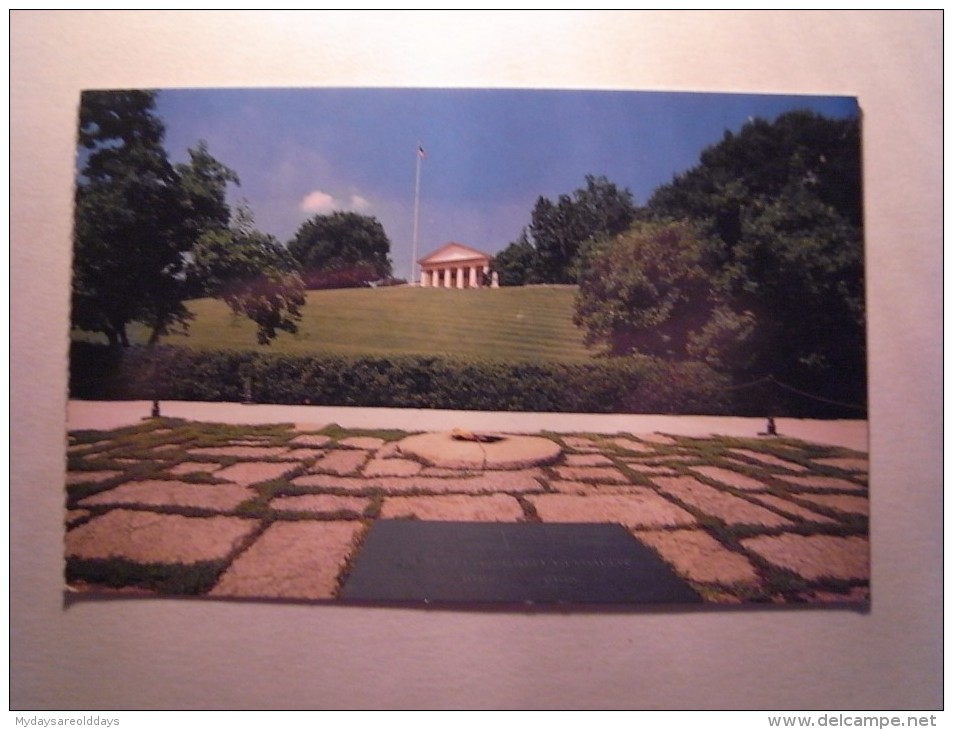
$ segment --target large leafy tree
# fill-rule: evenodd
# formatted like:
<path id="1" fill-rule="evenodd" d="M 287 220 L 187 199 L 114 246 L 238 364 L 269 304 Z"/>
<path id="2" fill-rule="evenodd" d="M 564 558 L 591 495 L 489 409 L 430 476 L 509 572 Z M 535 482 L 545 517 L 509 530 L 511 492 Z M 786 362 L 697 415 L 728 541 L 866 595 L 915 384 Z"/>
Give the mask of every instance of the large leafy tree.
<path id="1" fill-rule="evenodd" d="M 240 181 L 236 172 L 221 163 L 211 155 L 204 140 L 200 140 L 197 147 L 188 150 L 191 161 L 174 166 L 187 206 L 185 220 L 186 232 L 191 240 L 196 240 L 205 233 L 227 229 L 231 223 L 232 212 L 227 202 L 227 188 L 229 184 L 240 185 Z"/>
<path id="2" fill-rule="evenodd" d="M 189 273 L 210 294 L 224 300 L 234 312 L 245 315 L 258 325 L 257 337 L 260 344 L 267 344 L 282 331 L 296 334 L 301 316 L 301 309 L 306 301 L 303 283 L 297 271 L 297 263 L 284 246 L 273 237 L 255 229 L 251 212 L 242 205 L 228 228 L 210 230 L 201 236 L 193 250 Z"/>
<path id="3" fill-rule="evenodd" d="M 646 222 L 635 225 L 623 234 L 590 248 L 581 279 L 574 320 L 584 331 L 587 345 L 605 345 L 609 354 L 622 355 L 637 352 L 673 359 L 686 359 L 691 356 L 716 364 L 722 362 L 728 353 L 726 348 L 716 346 L 727 335 L 739 336 L 746 324 L 744 316 L 733 316 L 724 305 L 718 283 L 706 265 L 704 238 L 692 224 L 683 222 Z"/>
<path id="4" fill-rule="evenodd" d="M 88 91 L 80 97 L 79 138 L 85 160 L 76 186 L 73 283 L 73 322 L 78 328 L 105 333 L 110 343 L 128 345 L 127 325 L 135 320 L 148 324 L 156 334 L 189 318 L 184 305 L 184 255 L 190 245 L 185 226 L 187 202 L 176 173 L 163 148 L 164 126 L 154 111 L 155 93 L 148 91 Z"/>
<path id="5" fill-rule="evenodd" d="M 538 278 L 547 283 L 576 283 L 578 274 L 578 258 L 587 241 L 620 233 L 628 228 L 635 216 L 635 207 L 629 190 L 621 190 L 605 177 L 588 175 L 585 187 L 577 189 L 570 195 L 562 194 L 555 202 L 540 196 L 534 207 L 528 233 L 537 254 L 536 270 Z"/>
<path id="6" fill-rule="evenodd" d="M 193 296 L 222 296 L 235 311 L 248 315 L 258 324 L 258 341 L 269 342 L 281 330 L 292 330 L 303 302 L 300 283 L 293 274 L 291 260 L 274 242 L 251 228 L 249 214 L 241 212 L 235 225 L 226 199 L 227 185 L 239 182 L 237 174 L 214 158 L 203 141 L 189 151 L 190 162 L 172 166 L 163 147 L 164 126 L 155 109 L 156 91 L 88 91 L 81 96 L 79 132 L 82 166 L 77 178 L 73 278 L 73 325 L 79 329 L 104 333 L 111 345 L 129 345 L 127 326 L 135 321 L 148 327 L 150 345 L 175 328 L 186 329 L 192 316 L 185 303 Z"/>
<path id="7" fill-rule="evenodd" d="M 316 215 L 302 224 L 288 245 L 288 249 L 298 262 L 307 286 L 311 289 L 361 287 L 389 278 L 393 272 L 390 257 L 390 242 L 381 224 L 376 218 L 352 212 L 336 211 L 327 215 Z"/>
<path id="8" fill-rule="evenodd" d="M 578 277 L 580 258 L 589 242 L 620 233 L 628 228 L 635 218 L 636 212 L 631 193 L 627 190 L 619 188 L 605 177 L 588 175 L 585 186 L 569 194 L 562 194 L 554 201 L 540 195 L 532 211 L 530 224 L 521 232 L 520 237 L 501 251 L 494 260 L 503 285 L 517 285 L 537 283 L 576 283 Z"/>
<path id="9" fill-rule="evenodd" d="M 498 272 L 500 284 L 504 286 L 520 286 L 540 282 L 536 269 L 538 263 L 536 250 L 529 240 L 527 231 L 524 229 L 517 240 L 511 243 L 494 257 L 493 267 Z"/>
<path id="10" fill-rule="evenodd" d="M 581 291 L 578 318 L 588 329 L 590 339 L 607 342 L 613 352 L 637 351 L 706 361 L 733 373 L 739 379 L 769 378 L 819 398 L 859 404 L 866 402 L 866 369 L 860 152 L 858 123 L 855 119 L 832 120 L 805 111 L 781 115 L 774 123 L 756 119 L 704 152 L 698 165 L 656 191 L 648 203 L 643 216 L 661 226 L 622 236 L 592 253 Z M 672 219 L 690 223 L 698 234 L 689 254 L 662 251 L 660 234 Z M 690 291 L 680 283 L 676 300 L 692 315 L 679 324 L 678 306 L 668 307 L 666 295 L 673 273 L 667 261 L 685 276 L 700 269 L 709 285 Z M 612 311 L 621 324 L 607 328 L 588 311 Z M 611 290 L 598 283 L 599 274 L 625 280 Z M 633 301 L 634 292 L 651 292 L 650 302 Z M 640 263 L 658 257 L 661 270 Z M 626 256 L 635 256 L 636 264 L 625 264 Z"/>

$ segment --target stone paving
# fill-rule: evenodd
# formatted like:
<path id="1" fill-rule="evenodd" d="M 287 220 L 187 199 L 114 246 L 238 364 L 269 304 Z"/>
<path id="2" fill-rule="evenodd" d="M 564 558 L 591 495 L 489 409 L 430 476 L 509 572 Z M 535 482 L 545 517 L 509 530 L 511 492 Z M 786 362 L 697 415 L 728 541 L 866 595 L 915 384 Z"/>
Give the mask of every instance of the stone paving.
<path id="1" fill-rule="evenodd" d="M 612 522 L 622 524 L 635 539 L 652 549 L 709 603 L 868 603 L 869 573 L 867 454 L 785 438 L 688 437 L 665 434 L 539 434 L 559 446 L 559 457 L 531 467 L 484 469 L 468 464 L 455 469 L 401 450 L 401 441 L 415 434 L 393 431 L 365 432 L 312 425 L 239 426 L 161 419 L 111 431 L 83 431 L 70 433 L 65 512 L 66 580 L 70 591 L 128 591 L 222 597 L 334 601 L 370 525 L 377 519 L 514 522 Z"/>

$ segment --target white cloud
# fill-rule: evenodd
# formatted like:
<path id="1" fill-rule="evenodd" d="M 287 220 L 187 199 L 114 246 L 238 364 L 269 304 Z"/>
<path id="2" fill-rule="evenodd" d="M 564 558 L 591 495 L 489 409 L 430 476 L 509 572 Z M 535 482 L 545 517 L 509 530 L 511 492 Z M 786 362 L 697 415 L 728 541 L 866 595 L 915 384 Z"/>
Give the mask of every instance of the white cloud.
<path id="1" fill-rule="evenodd" d="M 299 208 L 306 213 L 329 213 L 338 207 L 335 198 L 331 195 L 325 192 L 318 190 L 314 190 L 306 195 L 299 204 Z"/>
<path id="2" fill-rule="evenodd" d="M 358 194 L 352 194 L 350 200 L 350 209 L 354 211 L 368 209 L 371 205 L 370 201 Z"/>
<path id="3" fill-rule="evenodd" d="M 329 193 L 319 190 L 314 190 L 303 197 L 299 204 L 299 209 L 303 212 L 310 214 L 326 214 L 336 210 L 355 211 L 365 210 L 371 208 L 371 202 L 366 198 L 356 193 L 352 194 L 346 199 L 339 199 Z"/>

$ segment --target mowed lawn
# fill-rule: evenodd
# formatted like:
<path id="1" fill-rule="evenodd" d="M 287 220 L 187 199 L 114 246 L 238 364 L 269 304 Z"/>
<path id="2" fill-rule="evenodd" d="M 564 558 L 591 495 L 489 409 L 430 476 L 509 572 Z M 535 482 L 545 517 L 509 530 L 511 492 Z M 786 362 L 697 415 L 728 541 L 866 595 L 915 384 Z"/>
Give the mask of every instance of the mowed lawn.
<path id="1" fill-rule="evenodd" d="M 290 354 L 320 353 L 342 355 L 455 355 L 507 361 L 539 360 L 582 363 L 596 354 L 583 345 L 581 331 L 571 322 L 576 286 L 539 286 L 490 289 L 459 290 L 403 287 L 310 291 L 298 335 L 281 334 L 270 346 L 257 346 L 254 326 L 247 318 L 234 316 L 223 302 L 207 299 L 190 302 L 189 307 L 196 315 L 188 337 L 168 336 L 163 342 L 195 348 L 256 350 Z"/>

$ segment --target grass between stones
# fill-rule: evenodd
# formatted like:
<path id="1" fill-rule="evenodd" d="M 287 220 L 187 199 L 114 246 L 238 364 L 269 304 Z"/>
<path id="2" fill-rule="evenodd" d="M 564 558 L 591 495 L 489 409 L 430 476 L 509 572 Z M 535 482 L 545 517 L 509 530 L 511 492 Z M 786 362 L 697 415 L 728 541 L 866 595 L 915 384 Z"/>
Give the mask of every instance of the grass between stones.
<path id="1" fill-rule="evenodd" d="M 143 564 L 120 558 L 96 559 L 85 559 L 67 556 L 65 571 L 67 584 L 75 586 L 98 586 L 115 589 L 128 588 L 138 588 L 158 593 L 190 596 L 204 594 L 213 587 L 230 562 L 226 559 L 185 564 L 177 563 L 155 563 Z"/>
<path id="2" fill-rule="evenodd" d="M 559 469 L 573 463 L 573 472 L 592 494 L 627 488 L 647 490 L 694 516 L 697 526 L 726 549 L 750 561 L 758 577 L 757 584 L 689 581 L 707 600 L 717 602 L 798 602 L 819 600 L 819 595 L 852 597 L 867 590 L 868 580 L 821 577 L 809 580 L 790 569 L 773 563 L 744 545 L 744 540 L 785 535 L 868 538 L 869 521 L 865 511 L 866 471 L 838 467 L 838 459 L 849 465 L 866 460 L 866 454 L 784 438 L 765 439 L 661 437 L 657 436 L 541 433 L 561 445 L 568 458 L 539 469 L 539 489 L 524 490 L 488 489 L 478 493 L 506 493 L 518 500 L 525 522 L 543 521 L 529 495 L 559 493 L 554 484 L 562 478 Z M 417 483 L 389 491 L 384 479 L 361 488 L 359 473 L 328 474 L 318 487 L 293 483 L 295 479 L 321 471 L 320 458 L 336 450 L 373 449 L 376 441 L 386 449 L 412 432 L 389 429 L 371 430 L 346 429 L 336 424 L 306 432 L 289 425 L 245 426 L 158 419 L 107 432 L 83 431 L 69 433 L 67 509 L 87 511 L 69 522 L 72 530 L 109 513 L 111 505 L 81 505 L 82 500 L 131 482 L 161 480 L 200 485 L 233 484 L 215 472 L 247 462 L 288 464 L 283 476 L 248 485 L 254 496 L 230 509 L 215 510 L 186 504 L 122 504 L 122 509 L 194 517 L 232 516 L 255 520 L 256 528 L 224 558 L 188 564 L 166 563 L 141 564 L 122 557 L 96 559 L 69 557 L 66 561 L 66 583 L 78 588 L 128 589 L 185 595 L 206 594 L 237 557 L 250 547 L 270 525 L 283 521 L 345 521 L 362 523 L 359 543 L 380 513 L 386 496 L 426 496 L 443 492 L 427 489 L 426 482 L 439 476 L 422 472 Z M 655 465 L 664 475 L 691 478 L 709 489 L 786 518 L 787 525 L 729 524 L 653 482 Z M 274 507 L 277 498 L 319 495 L 367 499 L 365 508 L 336 507 L 299 509 Z M 819 487 L 784 480 L 793 475 L 842 479 Z M 625 478 L 625 485 L 603 482 L 609 469 Z M 346 579 L 356 548 L 340 570 L 338 586 Z M 301 451 L 302 437 L 314 438 L 313 455 Z M 452 480 L 480 476 L 458 472 L 444 475 Z M 813 520 L 801 508 L 831 521 Z M 283 449 L 299 451 L 294 457 L 283 456 Z M 757 481 L 763 488 L 744 481 L 743 476 Z M 773 498 L 759 503 L 759 495 Z"/>

